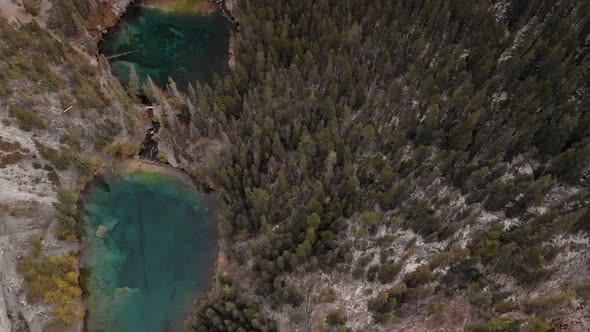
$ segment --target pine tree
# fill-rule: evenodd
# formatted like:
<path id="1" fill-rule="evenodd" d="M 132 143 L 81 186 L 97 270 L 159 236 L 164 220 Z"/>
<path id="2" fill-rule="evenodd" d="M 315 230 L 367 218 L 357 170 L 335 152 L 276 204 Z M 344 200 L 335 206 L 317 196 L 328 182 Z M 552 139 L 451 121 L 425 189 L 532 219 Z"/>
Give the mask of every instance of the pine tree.
<path id="1" fill-rule="evenodd" d="M 138 99 L 140 92 L 140 87 L 139 78 L 135 69 L 133 65 L 130 65 L 129 75 L 129 79 L 127 87 L 127 90 L 129 94 L 134 100 Z"/>

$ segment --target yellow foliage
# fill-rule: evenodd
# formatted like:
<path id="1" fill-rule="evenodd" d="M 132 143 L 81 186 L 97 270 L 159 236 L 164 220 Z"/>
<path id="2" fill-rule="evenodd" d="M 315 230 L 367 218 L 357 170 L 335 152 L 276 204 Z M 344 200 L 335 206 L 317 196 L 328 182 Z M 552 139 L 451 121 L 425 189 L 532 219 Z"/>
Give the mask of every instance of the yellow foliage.
<path id="1" fill-rule="evenodd" d="M 78 282 L 78 264 L 76 258 L 71 254 L 66 254 L 61 256 L 42 256 L 35 258 L 28 256 L 23 257 L 18 267 L 18 272 L 24 274 L 24 281 L 23 285 L 27 293 L 27 302 L 34 303 L 42 299 L 44 303 L 54 306 L 53 313 L 58 321 L 65 325 L 71 324 L 75 320 L 84 317 L 84 310 L 80 305 L 82 291 Z"/>
<path id="2" fill-rule="evenodd" d="M 78 273 L 71 271 L 66 274 L 66 280 L 74 284 L 78 282 Z"/>

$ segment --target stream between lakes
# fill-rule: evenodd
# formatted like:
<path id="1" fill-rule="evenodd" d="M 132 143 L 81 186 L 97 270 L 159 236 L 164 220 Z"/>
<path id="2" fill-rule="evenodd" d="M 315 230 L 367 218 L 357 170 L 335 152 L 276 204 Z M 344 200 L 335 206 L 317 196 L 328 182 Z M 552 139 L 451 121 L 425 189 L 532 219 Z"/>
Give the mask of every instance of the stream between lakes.
<path id="1" fill-rule="evenodd" d="M 216 201 L 212 196 L 197 192 L 186 175 L 180 177 L 175 170 L 138 162 L 140 171 L 131 172 L 127 169 L 95 179 L 84 195 L 85 217 L 81 255 L 83 269 L 82 279 L 88 297 L 85 330 L 91 332 L 145 332 L 182 331 L 182 322 L 190 310 L 193 300 L 207 291 L 212 284 L 216 258 L 218 254 L 218 230 L 215 215 Z M 219 11 L 195 12 L 199 6 L 212 4 L 202 0 L 179 1 L 165 0 L 149 4 L 140 2 L 130 7 L 117 24 L 105 34 L 99 43 L 99 51 L 109 59 L 113 73 L 124 86 L 128 86 L 131 68 L 135 68 L 141 88 L 149 77 L 163 89 L 172 77 L 180 90 L 187 91 L 188 84 L 211 83 L 215 74 L 223 75 L 228 69 L 230 31 L 232 27 Z M 154 3 L 166 4 L 166 10 L 154 8 Z"/>

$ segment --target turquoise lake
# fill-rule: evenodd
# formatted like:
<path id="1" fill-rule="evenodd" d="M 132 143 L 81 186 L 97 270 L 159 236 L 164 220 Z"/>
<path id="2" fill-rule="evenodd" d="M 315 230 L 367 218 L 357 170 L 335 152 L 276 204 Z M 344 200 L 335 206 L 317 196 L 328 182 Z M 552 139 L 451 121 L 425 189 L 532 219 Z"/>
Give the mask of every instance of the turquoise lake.
<path id="1" fill-rule="evenodd" d="M 221 75 L 228 70 L 228 55 L 230 32 L 230 26 L 226 19 L 218 12 L 210 14 L 173 12 L 152 8 L 137 6 L 132 6 L 122 18 L 118 25 L 108 31 L 103 37 L 99 44 L 100 53 L 104 54 L 107 58 L 115 55 L 129 53 L 109 60 L 114 74 L 124 86 L 127 86 L 131 65 L 135 68 L 142 86 L 148 75 L 158 86 L 163 87 L 168 83 L 168 77 L 172 77 L 176 82 L 179 88 L 185 90 L 190 82 L 194 85 L 196 81 L 211 83 L 214 73 Z"/>
<path id="2" fill-rule="evenodd" d="M 86 195 L 83 252 L 84 266 L 90 271 L 86 284 L 88 291 L 88 314 L 86 323 L 88 331 L 129 332 L 147 332 L 182 331 L 182 322 L 189 310 L 193 300 L 200 295 L 204 295 L 211 285 L 217 256 L 217 225 L 212 213 L 206 207 L 212 199 L 187 188 L 162 174 L 134 173 L 130 175 L 120 176 L 100 185 L 93 185 Z M 101 239 L 96 236 L 96 231 L 102 224 L 110 229 Z"/>

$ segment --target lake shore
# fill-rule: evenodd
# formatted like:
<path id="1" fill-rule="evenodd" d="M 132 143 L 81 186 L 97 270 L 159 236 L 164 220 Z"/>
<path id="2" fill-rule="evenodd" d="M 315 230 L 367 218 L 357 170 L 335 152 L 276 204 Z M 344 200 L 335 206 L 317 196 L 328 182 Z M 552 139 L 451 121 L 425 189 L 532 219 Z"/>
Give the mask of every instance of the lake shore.
<path id="1" fill-rule="evenodd" d="M 217 6 L 213 3 L 207 0 L 145 0 L 140 3 L 141 6 L 160 9 L 166 11 L 174 11 L 187 12 L 209 14 L 213 13 L 217 10 Z"/>
<path id="2" fill-rule="evenodd" d="M 104 176 L 117 175 L 128 175 L 136 172 L 140 172 L 152 174 L 163 174 L 173 179 L 177 182 L 191 190 L 198 191 L 198 189 L 194 183 L 193 179 L 188 174 L 181 170 L 170 166 L 162 165 L 136 158 L 132 158 L 114 163 L 109 172 Z"/>
<path id="3" fill-rule="evenodd" d="M 112 188 L 123 185 L 129 186 L 136 182 L 135 177 L 142 183 L 152 187 L 148 191 L 160 192 L 158 188 L 148 183 L 160 184 L 162 188 L 162 198 L 166 198 L 170 192 L 170 188 L 183 187 L 178 191 L 187 193 L 187 197 L 194 194 L 200 202 L 199 212 L 195 212 L 195 217 L 200 216 L 198 220 L 205 221 L 201 228 L 202 236 L 194 236 L 194 240 L 205 239 L 210 242 L 206 250 L 198 250 L 199 254 L 197 258 L 192 257 L 190 261 L 201 264 L 199 278 L 200 282 L 190 287 L 182 292 L 184 298 L 175 302 L 178 307 L 176 318 L 170 316 L 173 322 L 180 321 L 192 311 L 194 299 L 204 295 L 211 289 L 214 278 L 217 272 L 216 265 L 219 253 L 219 203 L 217 195 L 213 193 L 207 194 L 199 191 L 192 178 L 182 170 L 141 159 L 134 158 L 114 162 L 96 177 L 84 193 L 82 206 L 88 206 L 91 202 L 91 196 L 102 191 L 110 194 Z M 108 260 L 111 256 L 110 251 L 98 250 L 97 243 L 103 243 L 104 239 L 97 239 L 94 235 L 97 223 L 85 215 L 84 222 L 87 235 L 82 241 L 80 260 L 84 268 L 90 268 L 97 262 L 102 262 L 104 266 L 109 266 Z M 87 308 L 90 312 L 90 318 L 94 315 L 102 317 L 113 295 L 112 288 L 97 288 L 106 285 L 101 278 L 110 278 L 110 275 L 100 275 L 95 271 L 91 280 L 89 294 L 99 295 L 87 303 Z M 145 236 L 146 246 L 140 245 L 148 253 L 145 257 L 156 257 L 161 254 L 161 250 L 154 246 L 156 242 L 149 242 L 150 236 Z M 147 289 L 122 280 L 115 280 L 118 288 L 128 290 L 142 289 L 138 294 L 143 294 Z M 138 220 L 146 219 L 146 233 L 156 220 L 164 220 L 169 217 L 152 218 L 157 213 L 152 209 L 152 213 L 140 216 Z M 121 236 L 120 232 L 124 232 L 125 227 L 130 228 L 128 221 L 123 217 L 123 223 L 119 224 L 113 233 L 109 233 L 109 237 Z M 141 192 L 136 190 L 129 195 L 120 196 L 109 204 L 119 204 L 123 198 L 132 200 Z M 86 326 L 101 327 L 101 318 L 94 318 L 86 321 Z M 157 233 L 164 238 L 175 230 L 171 229 Z M 186 204 L 172 204 L 174 210 L 182 209 Z M 145 211 L 155 204 L 153 200 L 144 208 L 137 211 Z M 159 296 L 156 289 L 147 291 L 154 296 Z M 122 193 L 120 189 L 113 189 L 113 193 Z M 187 251 L 178 255 L 188 255 Z M 174 326 L 173 331 L 178 330 L 178 326 Z M 177 214 L 171 213 L 170 219 Z M 129 296 L 129 301 L 134 299 Z M 105 212 L 105 216 L 111 213 Z M 136 206 L 131 203 L 130 207 Z M 101 218 L 107 220 L 103 215 Z"/>

